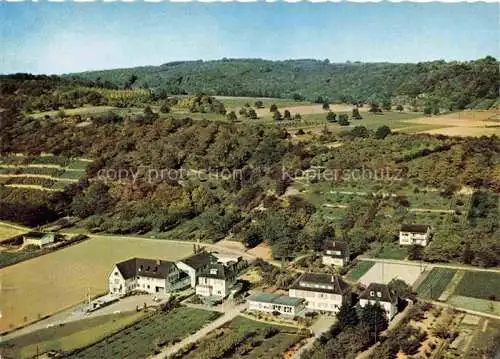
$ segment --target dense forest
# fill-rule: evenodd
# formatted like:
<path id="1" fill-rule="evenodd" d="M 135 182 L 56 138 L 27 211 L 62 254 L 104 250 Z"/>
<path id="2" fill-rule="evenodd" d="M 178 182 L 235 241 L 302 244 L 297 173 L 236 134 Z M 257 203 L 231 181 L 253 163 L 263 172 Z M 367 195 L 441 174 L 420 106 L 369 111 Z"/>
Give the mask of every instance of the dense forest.
<path id="1" fill-rule="evenodd" d="M 373 98 L 406 96 L 410 99 L 437 97 L 450 100 L 451 105 L 461 107 L 495 101 L 498 88 L 498 62 L 491 57 L 467 63 L 385 64 L 332 64 L 312 60 L 275 62 L 259 60 L 230 60 L 168 64 L 160 67 L 110 71 L 65 77 L 21 74 L 0 77 L 0 162 L 7 164 L 15 160 L 14 153 L 23 153 L 26 164 L 42 153 L 51 153 L 55 162 L 63 164 L 71 158 L 83 157 L 92 159 L 83 178 L 59 191 L 50 192 L 9 186 L 11 178 L 0 183 L 0 218 L 35 226 L 69 215 L 80 217 L 87 230 L 122 234 L 135 233 L 216 241 L 229 235 L 251 247 L 267 241 L 275 258 L 291 258 L 306 250 L 321 249 L 326 240 L 339 237 L 349 242 L 354 256 L 369 249 L 375 244 L 394 244 L 399 225 L 417 220 L 409 208 L 412 194 L 429 190 L 448 204 L 454 201 L 454 194 L 465 187 L 474 189 L 468 216 L 462 220 L 457 214 L 424 251 L 411 255 L 431 261 L 457 261 L 486 266 L 500 265 L 500 236 L 498 196 L 500 189 L 500 143 L 497 137 L 464 138 L 394 133 L 385 125 L 374 131 L 362 126 L 354 126 L 336 134 L 326 131 L 305 134 L 301 128 L 295 133 L 275 124 L 198 120 L 187 117 L 190 112 L 226 114 L 224 103 L 209 95 L 171 96 L 172 92 L 197 92 L 298 97 L 332 99 L 346 95 L 356 101 Z M 373 194 L 350 199 L 340 220 L 335 224 L 321 215 L 322 201 L 314 201 L 305 193 L 287 193 L 295 181 L 295 174 L 313 168 L 334 169 L 338 171 L 382 167 L 403 174 L 403 182 L 360 184 Z M 114 111 L 69 115 L 63 110 L 90 104 L 94 106 L 114 106 Z M 328 181 L 321 179 L 312 179 L 330 189 L 344 185 L 341 180 Z M 185 73 L 176 83 L 183 88 L 169 87 L 170 75 Z M 169 113 L 171 105 L 185 109 L 181 116 Z M 120 178 L 103 176 L 103 172 L 121 174 Z M 275 86 L 277 92 L 251 92 L 258 91 Z M 52 112 L 36 116 L 31 113 L 47 110 Z M 395 196 L 380 196 L 385 192 L 397 192 Z M 341 143 L 341 147 L 331 147 L 331 143 Z M 37 183 L 53 181 L 39 178 Z M 463 202 L 460 210 L 468 210 Z"/>
<path id="2" fill-rule="evenodd" d="M 137 88 L 150 89 L 155 93 L 190 94 L 205 93 L 213 95 L 291 98 L 313 101 L 327 99 L 331 101 L 348 102 L 367 102 L 392 100 L 393 104 L 406 104 L 416 106 L 437 105 L 445 109 L 482 108 L 490 108 L 498 97 L 499 71 L 499 64 L 497 60 L 489 56 L 485 58 L 467 62 L 453 62 L 437 61 L 413 64 L 381 63 L 332 63 L 328 61 L 306 60 L 270 61 L 258 59 L 224 59 L 216 61 L 192 61 L 167 63 L 160 66 L 152 66 L 71 74 L 64 78 L 80 81 L 90 81 L 99 86 L 111 88 Z"/>

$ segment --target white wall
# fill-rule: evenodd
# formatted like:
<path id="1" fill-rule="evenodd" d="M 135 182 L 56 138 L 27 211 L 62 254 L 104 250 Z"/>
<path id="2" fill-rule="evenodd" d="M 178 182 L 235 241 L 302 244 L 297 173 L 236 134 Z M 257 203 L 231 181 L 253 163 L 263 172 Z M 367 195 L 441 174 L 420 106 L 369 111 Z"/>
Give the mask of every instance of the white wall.
<path id="1" fill-rule="evenodd" d="M 360 299 L 359 303 L 361 307 L 365 307 L 368 303 L 373 305 L 378 302 L 380 305 L 385 311 L 386 312 L 389 319 L 390 320 L 393 318 L 397 311 L 397 308 L 396 303 L 385 302 L 373 300 L 364 299 Z"/>
<path id="2" fill-rule="evenodd" d="M 285 305 L 269 303 L 258 302 L 258 301 L 247 300 L 249 310 L 259 311 L 264 312 L 271 313 L 277 311 L 284 315 L 295 316 L 297 311 L 301 308 L 298 307 Z"/>
<path id="3" fill-rule="evenodd" d="M 327 311 L 337 313 L 344 299 L 343 295 L 329 293 L 317 292 L 295 289 L 289 289 L 289 297 L 304 298 L 307 303 L 306 305 L 308 309 L 319 311 Z"/>

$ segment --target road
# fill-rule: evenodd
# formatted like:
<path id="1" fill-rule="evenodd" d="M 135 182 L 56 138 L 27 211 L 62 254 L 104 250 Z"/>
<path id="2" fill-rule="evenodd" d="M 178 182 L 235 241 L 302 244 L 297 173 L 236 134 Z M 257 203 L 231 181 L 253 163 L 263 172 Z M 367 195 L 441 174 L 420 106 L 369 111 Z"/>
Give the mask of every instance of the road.
<path id="1" fill-rule="evenodd" d="M 153 359 L 164 359 L 176 353 L 183 348 L 188 345 L 196 342 L 200 340 L 205 336 L 219 327 L 232 320 L 236 317 L 247 307 L 245 303 L 233 307 L 232 309 L 226 311 L 224 315 L 202 328 L 197 332 L 184 339 L 173 346 L 168 347 L 157 355 L 150 357 Z"/>

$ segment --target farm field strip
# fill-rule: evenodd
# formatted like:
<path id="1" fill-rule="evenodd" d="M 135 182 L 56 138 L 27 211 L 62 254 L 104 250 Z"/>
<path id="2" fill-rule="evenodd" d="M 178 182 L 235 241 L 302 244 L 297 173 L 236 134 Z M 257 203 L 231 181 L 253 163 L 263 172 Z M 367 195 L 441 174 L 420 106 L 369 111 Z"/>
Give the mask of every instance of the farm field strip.
<path id="1" fill-rule="evenodd" d="M 466 271 L 462 279 L 458 284 L 454 294 L 481 299 L 487 299 L 494 298 L 494 300 L 499 301 L 500 299 L 500 273 L 496 272 L 488 272 Z"/>
<path id="2" fill-rule="evenodd" d="M 60 177 L 54 177 L 49 175 L 33 174 L 0 174 L 0 178 L 36 178 L 47 179 L 55 181 L 72 182 L 77 182 L 78 180 L 76 179 Z"/>
<path id="3" fill-rule="evenodd" d="M 457 271 L 453 269 L 443 268 L 433 268 L 422 283 L 420 284 L 416 290 L 417 294 L 425 298 L 436 300 L 438 298 L 439 298 L 454 276 Z"/>
<path id="4" fill-rule="evenodd" d="M 445 301 L 455 292 L 456 288 L 465 275 L 465 271 L 458 270 L 454 275 L 450 281 L 448 285 L 439 297 L 438 300 L 441 301 Z"/>

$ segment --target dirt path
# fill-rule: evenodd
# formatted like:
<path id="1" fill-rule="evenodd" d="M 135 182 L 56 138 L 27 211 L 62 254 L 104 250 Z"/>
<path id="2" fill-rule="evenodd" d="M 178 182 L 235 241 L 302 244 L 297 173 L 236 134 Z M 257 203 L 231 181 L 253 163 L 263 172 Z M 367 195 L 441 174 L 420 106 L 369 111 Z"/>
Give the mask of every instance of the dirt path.
<path id="1" fill-rule="evenodd" d="M 465 275 L 465 271 L 459 270 L 454 274 L 454 275 L 447 286 L 438 299 L 440 301 L 446 302 L 450 296 L 454 293 L 456 288 Z"/>

